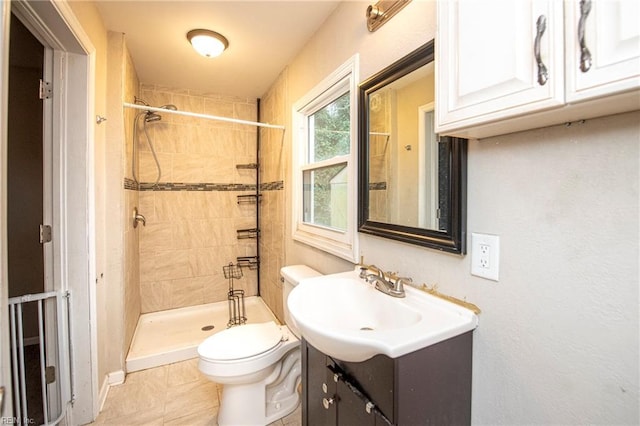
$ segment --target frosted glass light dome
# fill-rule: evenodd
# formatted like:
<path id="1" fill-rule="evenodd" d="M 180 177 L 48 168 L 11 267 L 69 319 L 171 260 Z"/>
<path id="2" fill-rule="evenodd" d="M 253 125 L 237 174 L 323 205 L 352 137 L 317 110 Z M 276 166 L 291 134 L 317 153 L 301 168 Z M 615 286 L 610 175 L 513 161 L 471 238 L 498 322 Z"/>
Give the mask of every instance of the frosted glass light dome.
<path id="1" fill-rule="evenodd" d="M 200 55 L 211 58 L 216 57 L 222 54 L 229 44 L 227 39 L 220 34 L 210 30 L 202 29 L 195 29 L 197 30 L 192 30 L 187 33 L 187 39 L 189 40 L 193 47 Z"/>

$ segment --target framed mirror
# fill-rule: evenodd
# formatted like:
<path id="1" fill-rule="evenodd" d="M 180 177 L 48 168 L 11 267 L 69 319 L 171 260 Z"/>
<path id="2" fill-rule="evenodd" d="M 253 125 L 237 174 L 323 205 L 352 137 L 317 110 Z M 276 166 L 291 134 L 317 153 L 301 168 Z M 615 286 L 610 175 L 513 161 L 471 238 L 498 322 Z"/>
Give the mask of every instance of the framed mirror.
<path id="1" fill-rule="evenodd" d="M 434 132 L 434 41 L 430 42 L 361 83 L 359 93 L 359 231 L 365 233 L 458 254 L 466 254 L 466 165 L 467 139 L 440 137 Z"/>

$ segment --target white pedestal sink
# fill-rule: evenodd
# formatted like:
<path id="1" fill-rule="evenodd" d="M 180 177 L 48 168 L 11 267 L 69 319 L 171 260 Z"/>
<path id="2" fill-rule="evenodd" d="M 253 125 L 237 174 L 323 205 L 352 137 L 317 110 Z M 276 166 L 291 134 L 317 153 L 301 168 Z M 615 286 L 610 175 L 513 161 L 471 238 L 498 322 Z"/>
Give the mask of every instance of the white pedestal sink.
<path id="1" fill-rule="evenodd" d="M 471 311 L 409 286 L 405 286 L 406 298 L 396 298 L 383 294 L 359 277 L 357 272 L 352 271 L 302 280 L 291 292 L 287 303 L 292 318 L 304 338 L 312 345 L 324 353 L 339 360 L 350 362 L 361 362 L 380 354 L 396 358 L 474 329 L 478 323 L 478 317 Z"/>

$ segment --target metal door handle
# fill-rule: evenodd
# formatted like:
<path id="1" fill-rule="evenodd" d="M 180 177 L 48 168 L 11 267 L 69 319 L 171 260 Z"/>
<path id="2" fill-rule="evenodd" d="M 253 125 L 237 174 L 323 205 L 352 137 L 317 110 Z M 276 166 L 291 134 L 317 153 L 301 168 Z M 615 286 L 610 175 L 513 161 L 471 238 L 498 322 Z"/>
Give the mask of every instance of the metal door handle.
<path id="1" fill-rule="evenodd" d="M 542 61 L 540 51 L 540 45 L 541 39 L 546 29 L 546 18 L 544 15 L 540 15 L 536 23 L 537 31 L 535 40 L 534 45 L 534 53 L 538 68 L 538 82 L 541 86 L 546 84 L 548 80 L 548 72 L 546 67 Z"/>
<path id="2" fill-rule="evenodd" d="M 590 70 L 592 63 L 592 57 L 590 52 L 586 45 L 585 34 L 586 20 L 591 10 L 591 0 L 580 0 L 580 11 L 581 13 L 578 26 L 578 37 L 580 48 L 580 69 L 582 72 L 586 72 Z"/>

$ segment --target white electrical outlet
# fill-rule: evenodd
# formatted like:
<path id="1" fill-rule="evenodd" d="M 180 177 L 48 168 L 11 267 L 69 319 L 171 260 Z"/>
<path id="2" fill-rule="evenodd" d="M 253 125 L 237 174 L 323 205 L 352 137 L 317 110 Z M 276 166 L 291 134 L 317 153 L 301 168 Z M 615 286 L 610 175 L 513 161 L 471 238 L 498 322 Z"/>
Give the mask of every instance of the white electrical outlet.
<path id="1" fill-rule="evenodd" d="M 499 273 L 499 236 L 483 234 L 473 233 L 471 235 L 471 274 L 492 280 L 498 281 Z"/>

